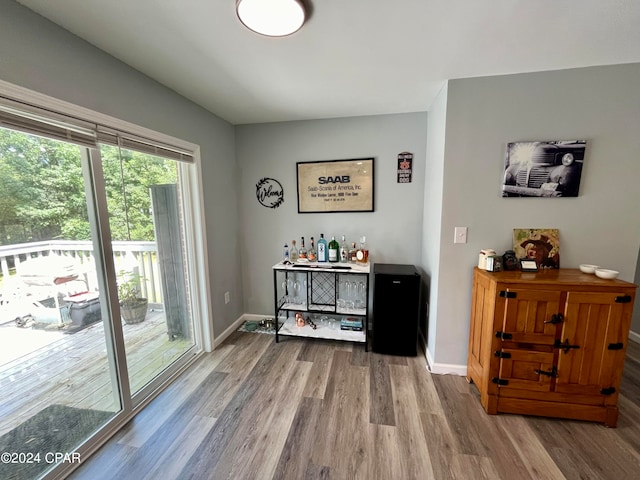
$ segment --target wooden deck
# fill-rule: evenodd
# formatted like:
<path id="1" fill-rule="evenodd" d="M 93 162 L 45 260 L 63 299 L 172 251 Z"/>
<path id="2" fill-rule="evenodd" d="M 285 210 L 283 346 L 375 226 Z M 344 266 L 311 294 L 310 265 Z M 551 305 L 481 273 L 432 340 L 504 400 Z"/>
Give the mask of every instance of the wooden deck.
<path id="1" fill-rule="evenodd" d="M 119 410 L 119 400 L 114 396 L 108 361 L 103 322 L 98 322 L 73 334 L 56 335 L 54 342 L 0 365 L 0 435 L 4 434 L 49 405 L 58 404 L 81 408 L 95 409 L 114 412 Z M 164 311 L 150 311 L 145 321 L 135 325 L 123 325 L 131 390 L 136 392 L 186 351 L 192 342 L 185 340 L 168 341 Z M 5 335 L 5 344 L 11 332 L 6 330 L 20 328 L 14 325 L 0 325 L 0 349 Z M 43 334 L 34 330 L 33 334 Z"/>

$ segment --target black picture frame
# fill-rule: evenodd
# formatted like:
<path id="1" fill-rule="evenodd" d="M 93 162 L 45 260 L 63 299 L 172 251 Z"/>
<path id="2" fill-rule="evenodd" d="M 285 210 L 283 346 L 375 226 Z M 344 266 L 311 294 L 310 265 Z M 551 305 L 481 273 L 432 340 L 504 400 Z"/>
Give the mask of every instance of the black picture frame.
<path id="1" fill-rule="evenodd" d="M 329 160 L 309 162 L 296 162 L 298 213 L 374 212 L 374 193 L 375 165 L 373 157 L 342 160 Z"/>
<path id="2" fill-rule="evenodd" d="M 553 141 L 512 142 L 507 144 L 502 189 L 502 197 L 526 197 L 551 198 L 578 197 L 587 142 L 587 140 L 557 140 Z"/>

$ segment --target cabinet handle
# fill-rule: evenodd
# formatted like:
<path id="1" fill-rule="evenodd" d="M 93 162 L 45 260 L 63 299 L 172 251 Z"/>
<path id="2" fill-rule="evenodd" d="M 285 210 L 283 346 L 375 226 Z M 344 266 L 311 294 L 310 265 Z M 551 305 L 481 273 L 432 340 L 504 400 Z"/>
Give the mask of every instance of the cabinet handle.
<path id="1" fill-rule="evenodd" d="M 538 369 L 534 370 L 535 373 L 539 375 L 543 375 L 551 377 L 557 377 L 557 369 L 554 365 L 554 367 L 552 367 L 550 371 L 543 371 Z"/>
<path id="2" fill-rule="evenodd" d="M 553 324 L 555 325 L 563 322 L 564 316 L 563 318 L 563 314 L 559 313 L 558 314 L 554 314 L 552 315 L 550 320 L 546 321 L 544 321 L 544 324 Z"/>
<path id="3" fill-rule="evenodd" d="M 578 345 L 573 345 L 569 344 L 569 340 L 567 338 L 564 343 L 563 341 L 562 343 L 559 339 L 554 342 L 554 348 L 558 348 L 563 350 L 565 354 L 569 352 L 569 349 L 578 349 L 581 347 Z"/>

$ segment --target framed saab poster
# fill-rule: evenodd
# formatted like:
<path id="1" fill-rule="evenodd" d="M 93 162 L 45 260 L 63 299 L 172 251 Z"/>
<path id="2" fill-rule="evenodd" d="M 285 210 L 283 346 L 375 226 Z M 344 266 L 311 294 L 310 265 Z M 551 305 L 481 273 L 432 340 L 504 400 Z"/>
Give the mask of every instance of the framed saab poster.
<path id="1" fill-rule="evenodd" d="M 334 160 L 311 162 L 297 162 L 297 171 L 298 213 L 360 212 L 374 212 L 374 158 L 363 158 L 362 159 Z"/>

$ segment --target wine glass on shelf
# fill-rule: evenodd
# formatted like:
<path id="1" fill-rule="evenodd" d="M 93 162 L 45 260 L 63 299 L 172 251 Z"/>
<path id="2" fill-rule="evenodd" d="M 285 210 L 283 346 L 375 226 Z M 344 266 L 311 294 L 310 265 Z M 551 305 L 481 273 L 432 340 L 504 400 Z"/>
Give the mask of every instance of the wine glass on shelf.
<path id="1" fill-rule="evenodd" d="M 346 282 L 347 296 L 346 294 L 345 310 L 353 310 L 355 305 L 355 299 L 357 287 L 357 282 L 353 281 L 354 282 L 348 281 Z"/>
<path id="2" fill-rule="evenodd" d="M 287 277 L 287 291 L 286 289 L 287 297 L 287 302 L 292 304 L 293 302 L 294 304 L 294 293 L 293 295 L 294 289 L 294 283 L 293 279 L 289 277 L 288 279 Z"/>
<path id="3" fill-rule="evenodd" d="M 341 278 L 340 279 L 339 281 L 338 290 L 337 307 L 341 309 L 345 309 L 346 299 L 346 291 L 347 289 L 346 284 L 348 283 L 345 279 Z"/>
<path id="4" fill-rule="evenodd" d="M 301 299 L 300 295 L 301 285 L 299 280 L 295 280 L 293 285 L 294 293 L 294 303 L 297 305 L 301 304 Z"/>
<path id="5" fill-rule="evenodd" d="M 282 299 L 283 297 L 283 303 L 288 303 L 287 285 L 287 281 L 286 279 L 282 281 L 281 285 L 283 293 Z"/>
<path id="6" fill-rule="evenodd" d="M 363 309 L 365 308 L 366 296 L 366 283 L 362 281 L 357 283 L 357 293 L 354 307 L 358 309 Z"/>

